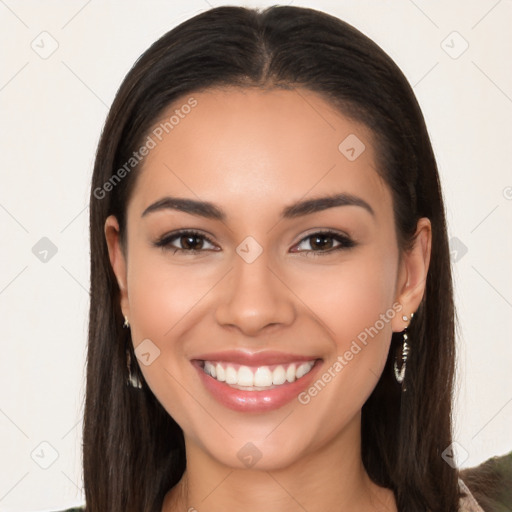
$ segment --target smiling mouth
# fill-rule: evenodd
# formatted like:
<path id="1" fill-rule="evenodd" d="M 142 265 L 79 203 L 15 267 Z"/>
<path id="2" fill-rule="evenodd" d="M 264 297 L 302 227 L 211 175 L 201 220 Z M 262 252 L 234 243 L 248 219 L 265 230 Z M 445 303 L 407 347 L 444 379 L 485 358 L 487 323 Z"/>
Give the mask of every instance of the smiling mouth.
<path id="1" fill-rule="evenodd" d="M 313 360 L 272 365 L 256 366 L 251 366 L 241 365 L 229 362 L 217 361 L 198 361 L 199 365 L 202 369 L 204 373 L 219 382 L 226 384 L 232 388 L 244 391 L 261 391 L 270 390 L 288 384 L 292 383 L 308 374 L 314 366 L 318 359 L 311 359 Z"/>

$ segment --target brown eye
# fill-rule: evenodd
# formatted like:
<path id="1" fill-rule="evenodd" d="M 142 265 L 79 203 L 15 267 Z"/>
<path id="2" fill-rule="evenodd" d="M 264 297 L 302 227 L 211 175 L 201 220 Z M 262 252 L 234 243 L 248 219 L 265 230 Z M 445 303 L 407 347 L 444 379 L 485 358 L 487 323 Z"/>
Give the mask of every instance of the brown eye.
<path id="1" fill-rule="evenodd" d="M 303 252 L 316 253 L 320 254 L 333 252 L 339 250 L 352 248 L 356 245 L 354 241 L 345 235 L 335 232 L 325 231 L 327 232 L 320 232 L 314 233 L 304 238 L 296 247 L 302 247 Z M 293 252 L 302 252 L 300 249 Z"/>
<path id="2" fill-rule="evenodd" d="M 203 243 L 203 239 L 196 235 L 181 235 L 179 238 L 183 249 L 192 250 L 198 250 L 202 248 Z"/>
<path id="3" fill-rule="evenodd" d="M 314 235 L 310 237 L 311 239 L 310 244 L 313 249 L 328 249 L 326 250 L 332 249 L 334 241 L 332 237 L 328 235 L 320 234 L 318 235 Z"/>
<path id="4" fill-rule="evenodd" d="M 204 250 L 215 250 L 215 246 L 208 237 L 198 232 L 192 231 L 181 231 L 166 235 L 153 244 L 156 246 L 167 250 L 173 250 L 173 252 L 194 253 L 200 252 Z M 213 247 L 203 247 L 208 243 Z"/>

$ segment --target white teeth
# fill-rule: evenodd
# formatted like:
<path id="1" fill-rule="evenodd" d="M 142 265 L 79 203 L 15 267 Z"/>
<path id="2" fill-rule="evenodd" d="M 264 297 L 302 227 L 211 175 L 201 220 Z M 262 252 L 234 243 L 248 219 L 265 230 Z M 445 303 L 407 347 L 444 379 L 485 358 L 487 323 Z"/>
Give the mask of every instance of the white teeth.
<path id="1" fill-rule="evenodd" d="M 218 363 L 217 363 L 215 368 L 216 370 L 216 376 L 210 374 L 211 376 L 216 378 L 218 381 L 223 382 L 226 380 L 226 376 L 224 368 Z M 206 361 L 205 363 L 205 368 L 206 366 Z"/>
<path id="2" fill-rule="evenodd" d="M 296 366 L 295 364 L 291 364 L 288 368 L 286 372 L 286 380 L 291 383 L 292 382 L 294 382 L 296 378 Z"/>
<path id="3" fill-rule="evenodd" d="M 249 367 L 245 366 L 240 366 L 239 370 L 238 371 L 238 379 L 236 383 L 237 385 L 242 386 L 253 386 L 254 384 L 254 376 L 252 372 Z"/>
<path id="4" fill-rule="evenodd" d="M 256 371 L 254 375 L 254 386 L 261 387 L 266 387 L 271 386 L 273 382 L 273 378 L 272 373 L 268 367 L 259 367 Z"/>
<path id="5" fill-rule="evenodd" d="M 231 366 L 228 366 L 226 370 L 226 383 L 229 384 L 237 384 L 238 379 L 238 375 L 236 370 Z"/>
<path id="6" fill-rule="evenodd" d="M 279 385 L 283 384 L 286 380 L 286 374 L 285 370 L 283 366 L 279 366 L 274 369 L 272 381 L 274 385 Z"/>
<path id="7" fill-rule="evenodd" d="M 285 384 L 286 382 L 291 383 L 307 374 L 311 370 L 314 365 L 314 360 L 299 364 L 294 363 L 279 365 L 272 370 L 267 366 L 254 367 L 234 365 L 227 363 L 204 361 L 203 371 L 218 381 L 224 382 L 236 388 L 251 390 L 259 390 Z"/>
<path id="8" fill-rule="evenodd" d="M 205 372 L 215 378 L 217 376 L 216 373 L 216 367 L 211 363 L 207 361 L 206 360 L 204 368 Z"/>
<path id="9" fill-rule="evenodd" d="M 308 362 L 302 364 L 297 368 L 296 373 L 296 378 L 298 379 L 302 377 L 310 371 L 313 365 L 313 363 Z"/>

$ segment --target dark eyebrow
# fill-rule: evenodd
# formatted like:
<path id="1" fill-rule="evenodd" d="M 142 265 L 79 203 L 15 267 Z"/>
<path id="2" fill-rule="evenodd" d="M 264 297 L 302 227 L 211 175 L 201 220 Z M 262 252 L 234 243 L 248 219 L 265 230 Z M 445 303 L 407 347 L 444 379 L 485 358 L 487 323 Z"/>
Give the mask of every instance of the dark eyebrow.
<path id="1" fill-rule="evenodd" d="M 200 216 L 216 220 L 224 221 L 226 217 L 225 213 L 219 208 L 212 203 L 190 199 L 167 196 L 157 201 L 146 208 L 142 214 L 143 217 L 150 213 L 167 209 L 171 209 L 180 211 L 194 215 Z"/>
<path id="2" fill-rule="evenodd" d="M 339 194 L 331 195 L 298 202 L 289 206 L 285 207 L 282 213 L 282 218 L 293 218 L 314 213 L 335 207 L 344 206 L 358 206 L 363 208 L 369 212 L 372 216 L 376 216 L 372 207 L 365 201 L 361 198 L 350 194 L 341 193 Z"/>
<path id="3" fill-rule="evenodd" d="M 322 211 L 330 208 L 342 206 L 358 206 L 363 208 L 369 212 L 372 216 L 376 216 L 374 210 L 367 202 L 360 198 L 350 194 L 341 193 L 333 195 L 320 197 L 298 202 L 285 207 L 280 215 L 284 218 L 294 218 Z M 225 221 L 227 216 L 219 207 L 210 202 L 190 199 L 167 196 L 157 201 L 146 208 L 142 214 L 143 217 L 150 213 L 167 209 L 171 209 L 215 220 Z"/>

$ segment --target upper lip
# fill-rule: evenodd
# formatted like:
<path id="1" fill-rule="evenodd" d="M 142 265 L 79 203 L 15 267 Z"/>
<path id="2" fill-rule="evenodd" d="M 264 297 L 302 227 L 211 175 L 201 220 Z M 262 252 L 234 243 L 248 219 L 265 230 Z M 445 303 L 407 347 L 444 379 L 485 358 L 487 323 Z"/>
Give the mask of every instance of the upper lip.
<path id="1" fill-rule="evenodd" d="M 249 366 L 257 366 L 283 364 L 305 361 L 310 361 L 318 359 L 318 357 L 300 355 L 275 351 L 266 351 L 252 352 L 236 350 L 202 354 L 192 358 L 192 360 L 209 361 L 216 361 L 229 362 Z"/>

